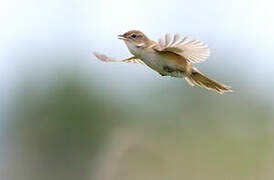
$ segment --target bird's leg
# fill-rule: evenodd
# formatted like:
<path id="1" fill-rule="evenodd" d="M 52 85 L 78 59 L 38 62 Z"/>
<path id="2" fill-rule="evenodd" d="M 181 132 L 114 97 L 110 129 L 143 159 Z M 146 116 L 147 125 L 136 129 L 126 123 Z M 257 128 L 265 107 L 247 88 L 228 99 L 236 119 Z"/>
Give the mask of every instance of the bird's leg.
<path id="1" fill-rule="evenodd" d="M 171 73 L 175 71 L 177 70 L 171 68 L 168 66 L 163 66 L 163 70 L 169 73 Z"/>
<path id="2" fill-rule="evenodd" d="M 186 73 L 182 70 L 178 69 L 174 69 L 168 66 L 163 66 L 163 70 L 171 74 L 171 76 L 178 77 L 182 77 L 180 76 Z"/>
<path id="3" fill-rule="evenodd" d="M 161 76 L 167 76 L 165 74 L 159 73 Z"/>

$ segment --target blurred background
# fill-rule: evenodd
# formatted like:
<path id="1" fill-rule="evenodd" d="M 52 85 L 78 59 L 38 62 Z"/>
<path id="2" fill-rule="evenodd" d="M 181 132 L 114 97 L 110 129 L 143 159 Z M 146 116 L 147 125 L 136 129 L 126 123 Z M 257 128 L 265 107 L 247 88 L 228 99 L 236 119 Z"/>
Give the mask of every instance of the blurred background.
<path id="1" fill-rule="evenodd" d="M 127 180 L 161 180 L 174 179 L 203 180 L 274 180 L 274 63 L 273 59 L 274 23 L 273 0 L 191 0 L 168 0 L 137 1 L 119 0 L 62 0 L 58 1 L 26 0 L 0 0 L 0 7 L 0 147 L 0 180 Z M 98 60 L 92 55 L 92 51 L 98 51 L 117 58 L 124 58 L 130 55 L 124 43 L 117 40 L 117 35 L 133 29 L 140 29 L 152 39 L 156 40 L 167 32 L 178 33 L 206 43 L 211 49 L 213 55 L 205 62 L 195 66 L 205 74 L 219 81 L 232 86 L 235 92 L 222 95 L 197 87 L 191 87 L 182 79 L 163 77 L 145 66 L 119 63 L 104 63 Z"/>

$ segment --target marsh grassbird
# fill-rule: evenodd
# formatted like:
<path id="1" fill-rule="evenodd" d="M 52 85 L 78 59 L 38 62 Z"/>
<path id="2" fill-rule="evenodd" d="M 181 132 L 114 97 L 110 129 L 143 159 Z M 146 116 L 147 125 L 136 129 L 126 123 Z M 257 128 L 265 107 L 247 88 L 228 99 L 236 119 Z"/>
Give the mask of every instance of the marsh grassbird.
<path id="1" fill-rule="evenodd" d="M 162 76 L 170 76 L 180 78 L 185 78 L 186 80 L 191 86 L 198 85 L 205 88 L 210 90 L 214 90 L 221 94 L 225 92 L 232 92 L 231 87 L 218 82 L 209 78 L 200 72 L 197 68 L 193 67 L 191 63 L 197 63 L 205 61 L 210 55 L 210 51 L 208 47 L 199 41 L 195 40 L 190 41 L 188 37 L 181 39 L 179 34 L 174 35 L 173 39 L 169 34 L 166 34 L 164 40 L 160 38 L 158 42 L 156 42 L 148 38 L 145 34 L 140 31 L 136 30 L 132 30 L 127 32 L 122 35 L 118 35 L 118 39 L 120 39 L 124 41 L 130 52 L 134 56 L 124 59 L 119 59 L 111 58 L 97 52 L 92 53 L 99 59 L 106 62 L 124 62 L 147 65 L 147 66 L 156 71 Z"/>

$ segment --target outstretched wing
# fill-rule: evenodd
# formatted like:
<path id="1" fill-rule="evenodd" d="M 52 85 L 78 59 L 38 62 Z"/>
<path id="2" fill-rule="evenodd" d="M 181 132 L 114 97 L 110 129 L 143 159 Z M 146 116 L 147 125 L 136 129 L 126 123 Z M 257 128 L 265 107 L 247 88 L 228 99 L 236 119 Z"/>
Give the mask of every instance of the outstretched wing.
<path id="1" fill-rule="evenodd" d="M 93 52 L 93 53 L 96 57 L 102 61 L 107 62 L 124 62 L 137 64 L 141 64 L 145 65 L 145 63 L 141 60 L 137 58 L 134 56 L 131 57 L 126 59 L 119 59 L 111 58 L 97 52 Z"/>
<path id="2" fill-rule="evenodd" d="M 152 48 L 158 51 L 167 51 L 175 53 L 184 57 L 193 63 L 198 63 L 206 60 L 210 55 L 210 49 L 205 45 L 201 42 L 197 40 L 192 40 L 192 41 L 187 37 L 180 39 L 180 35 L 178 34 L 174 35 L 173 40 L 170 35 L 171 34 L 166 34 L 165 36 L 165 40 L 161 39 L 159 39 L 158 44 Z"/>

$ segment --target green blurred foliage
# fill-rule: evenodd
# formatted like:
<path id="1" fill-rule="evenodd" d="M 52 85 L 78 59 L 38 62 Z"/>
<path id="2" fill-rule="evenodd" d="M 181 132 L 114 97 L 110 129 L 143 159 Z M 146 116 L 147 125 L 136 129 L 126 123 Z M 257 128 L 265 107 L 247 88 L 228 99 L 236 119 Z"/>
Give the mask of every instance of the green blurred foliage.
<path id="1" fill-rule="evenodd" d="M 226 179 L 241 180 L 262 179 L 267 180 L 273 179 L 274 158 L 273 154 L 274 150 L 271 113 L 272 109 L 271 104 L 261 102 L 255 97 L 237 92 L 219 95 L 198 87 L 188 87 L 181 79 L 177 80 L 170 79 L 143 92 L 138 92 L 138 97 L 130 98 L 116 97 L 111 88 L 107 91 L 103 91 L 98 83 L 86 77 L 86 74 L 81 72 L 81 68 L 74 68 L 74 70 L 57 70 L 49 76 L 54 78 L 45 78 L 26 76 L 18 86 L 10 108 L 9 118 L 6 124 L 2 155 L 2 164 L 1 176 L 6 180 L 56 179 L 75 180 L 140 179 L 191 179 L 195 180 L 206 179 L 213 180 Z M 132 96 L 137 96 L 133 92 Z"/>
<path id="2" fill-rule="evenodd" d="M 112 128 L 119 124 L 122 114 L 110 101 L 104 101 L 100 94 L 93 91 L 81 78 L 75 75 L 65 75 L 50 83 L 47 89 L 42 90 L 39 86 L 44 81 L 37 83 L 25 82 L 17 96 L 12 108 L 13 112 L 8 127 L 9 140 L 13 143 L 10 148 L 13 152 L 9 155 L 15 158 L 10 167 L 13 173 L 9 175 L 11 179 L 43 179 L 42 176 L 46 179 L 84 179 L 90 172 L 89 167 L 94 156 L 99 150 L 103 140 Z"/>

